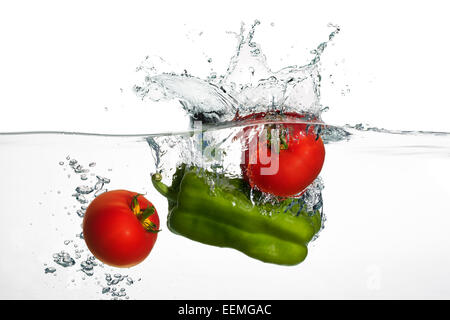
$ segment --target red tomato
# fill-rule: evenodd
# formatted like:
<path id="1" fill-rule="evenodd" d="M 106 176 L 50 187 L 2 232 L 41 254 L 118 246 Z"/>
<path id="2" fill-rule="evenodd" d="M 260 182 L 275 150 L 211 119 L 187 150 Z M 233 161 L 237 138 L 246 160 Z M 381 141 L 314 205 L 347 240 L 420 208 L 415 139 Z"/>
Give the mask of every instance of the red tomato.
<path id="1" fill-rule="evenodd" d="M 89 249 L 96 258 L 109 265 L 117 267 L 131 267 L 141 262 L 148 256 L 154 245 L 157 238 L 157 234 L 159 227 L 159 217 L 152 203 L 142 196 L 134 192 L 123 190 L 114 190 L 102 194 L 93 200 L 88 207 L 85 214 L 83 222 L 83 232 L 84 238 Z"/>
<path id="2" fill-rule="evenodd" d="M 241 166 L 244 178 L 253 186 L 264 192 L 283 197 L 290 197 L 299 195 L 314 181 L 321 171 L 324 162 L 325 152 L 323 141 L 315 132 L 315 126 L 296 122 L 289 123 L 289 119 L 302 118 L 304 116 L 290 113 L 281 116 L 276 112 L 274 120 L 279 121 L 285 121 L 281 124 L 265 124 L 259 131 L 277 128 L 280 132 L 280 145 L 273 155 L 269 135 L 266 140 L 262 139 L 260 134 L 254 134 L 253 137 L 249 137 L 250 130 L 256 130 L 255 126 L 245 128 L 246 146 L 243 162 Z M 258 120 L 266 119 L 267 113 L 248 115 L 246 119 Z"/>

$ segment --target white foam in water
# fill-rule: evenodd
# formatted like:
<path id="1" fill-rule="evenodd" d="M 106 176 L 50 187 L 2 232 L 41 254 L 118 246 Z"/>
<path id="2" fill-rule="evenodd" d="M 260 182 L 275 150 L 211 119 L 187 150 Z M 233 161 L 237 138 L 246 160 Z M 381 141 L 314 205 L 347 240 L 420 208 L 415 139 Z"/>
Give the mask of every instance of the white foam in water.
<path id="1" fill-rule="evenodd" d="M 300 66 L 290 65 L 278 70 L 271 70 L 260 45 L 253 40 L 259 21 L 247 28 L 244 24 L 237 36 L 237 49 L 226 69 L 203 78 L 188 73 L 176 74 L 163 60 L 150 57 L 138 68 L 143 82 L 135 86 L 136 93 L 154 109 L 162 100 L 179 100 L 181 112 L 187 112 L 192 118 L 193 131 L 183 133 L 119 136 L 76 134 L 12 134 L 0 136 L 0 171 L 4 197 L 0 226 L 2 257 L 0 287 L 0 298 L 91 299 L 260 299 L 361 298 L 440 298 L 450 296 L 448 243 L 450 239 L 448 220 L 442 218 L 450 209 L 448 202 L 450 134 L 445 132 L 399 131 L 358 124 L 341 127 L 320 123 L 321 135 L 326 145 L 326 158 L 322 173 L 298 201 L 310 210 L 323 210 L 327 215 L 325 228 L 310 246 L 308 258 L 296 267 L 285 267 L 261 263 L 233 250 L 203 245 L 170 233 L 166 226 L 167 201 L 156 192 L 150 183 L 150 174 L 160 170 L 168 184 L 178 163 L 185 162 L 234 177 L 240 177 L 241 145 L 234 139 L 242 129 L 242 125 L 232 121 L 235 117 L 273 109 L 309 114 L 309 122 L 320 122 L 322 112 L 328 110 L 320 102 L 320 58 L 327 46 L 341 30 L 332 24 L 329 38 L 313 49 L 310 63 Z M 88 204 L 103 191 L 126 188 L 143 194 L 157 207 L 162 230 L 150 255 L 144 262 L 130 269 L 120 269 L 106 266 L 92 256 L 84 243 L 81 225 Z M 195 119 L 202 122 L 202 131 L 195 130 Z M 206 149 L 214 151 L 214 156 L 202 157 Z M 30 291 L 29 282 L 39 289 Z M 199 135 L 203 140 L 202 145 L 197 144 Z M 270 196 L 262 201 L 275 201 Z"/>

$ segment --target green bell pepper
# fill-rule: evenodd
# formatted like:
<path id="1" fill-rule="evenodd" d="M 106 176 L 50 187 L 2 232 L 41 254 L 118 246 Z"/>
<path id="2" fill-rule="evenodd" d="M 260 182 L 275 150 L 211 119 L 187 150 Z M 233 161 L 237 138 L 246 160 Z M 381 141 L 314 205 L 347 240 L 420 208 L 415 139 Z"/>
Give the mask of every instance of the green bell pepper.
<path id="1" fill-rule="evenodd" d="M 303 261 L 307 254 L 307 244 L 321 228 L 322 218 L 320 211 L 307 212 L 302 203 L 295 199 L 287 199 L 275 204 L 267 203 L 260 205 L 252 203 L 249 196 L 250 189 L 247 183 L 242 179 L 232 179 L 194 167 L 183 165 L 177 169 L 170 187 L 161 182 L 162 177 L 159 173 L 152 175 L 152 182 L 155 188 L 168 199 L 169 204 L 168 227 L 172 232 L 202 243 L 222 247 L 234 248 L 249 256 L 265 262 L 283 265 L 295 265 Z"/>

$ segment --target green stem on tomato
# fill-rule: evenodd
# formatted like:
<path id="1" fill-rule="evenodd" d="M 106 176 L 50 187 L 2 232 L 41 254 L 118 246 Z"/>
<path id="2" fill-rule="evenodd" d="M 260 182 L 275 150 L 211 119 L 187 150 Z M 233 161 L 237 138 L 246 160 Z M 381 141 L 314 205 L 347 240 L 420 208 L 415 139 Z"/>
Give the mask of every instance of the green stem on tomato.
<path id="1" fill-rule="evenodd" d="M 145 220 L 153 214 L 155 213 L 155 209 L 154 206 L 150 206 L 152 207 L 147 207 L 145 210 L 140 213 L 140 218 L 142 221 Z"/>

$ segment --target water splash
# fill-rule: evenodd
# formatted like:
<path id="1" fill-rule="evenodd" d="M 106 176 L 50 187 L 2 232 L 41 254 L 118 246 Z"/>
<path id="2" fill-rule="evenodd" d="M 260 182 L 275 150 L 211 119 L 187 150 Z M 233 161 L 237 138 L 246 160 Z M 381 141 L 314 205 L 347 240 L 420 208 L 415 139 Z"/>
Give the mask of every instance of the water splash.
<path id="1" fill-rule="evenodd" d="M 319 117 L 322 109 L 320 102 L 320 75 L 318 66 L 320 58 L 328 44 L 341 31 L 338 26 L 330 24 L 333 29 L 326 42 L 322 42 L 317 48 L 311 51 L 314 56 L 309 64 L 302 66 L 288 66 L 276 71 L 271 70 L 259 44 L 254 41 L 255 28 L 261 23 L 257 19 L 247 32 L 244 22 L 241 25 L 240 32 L 236 34 L 237 45 L 235 54 L 231 57 L 229 65 L 224 74 L 219 76 L 215 73 L 203 79 L 185 73 L 179 74 L 172 72 L 160 72 L 158 65 L 165 60 L 147 57 L 138 70 L 145 73 L 143 84 L 133 86 L 139 98 L 156 101 L 177 99 L 185 111 L 195 120 L 199 120 L 205 123 L 216 123 L 233 120 L 237 115 L 245 115 L 256 112 L 263 112 L 273 110 L 280 110 L 286 112 L 309 113 Z"/>

